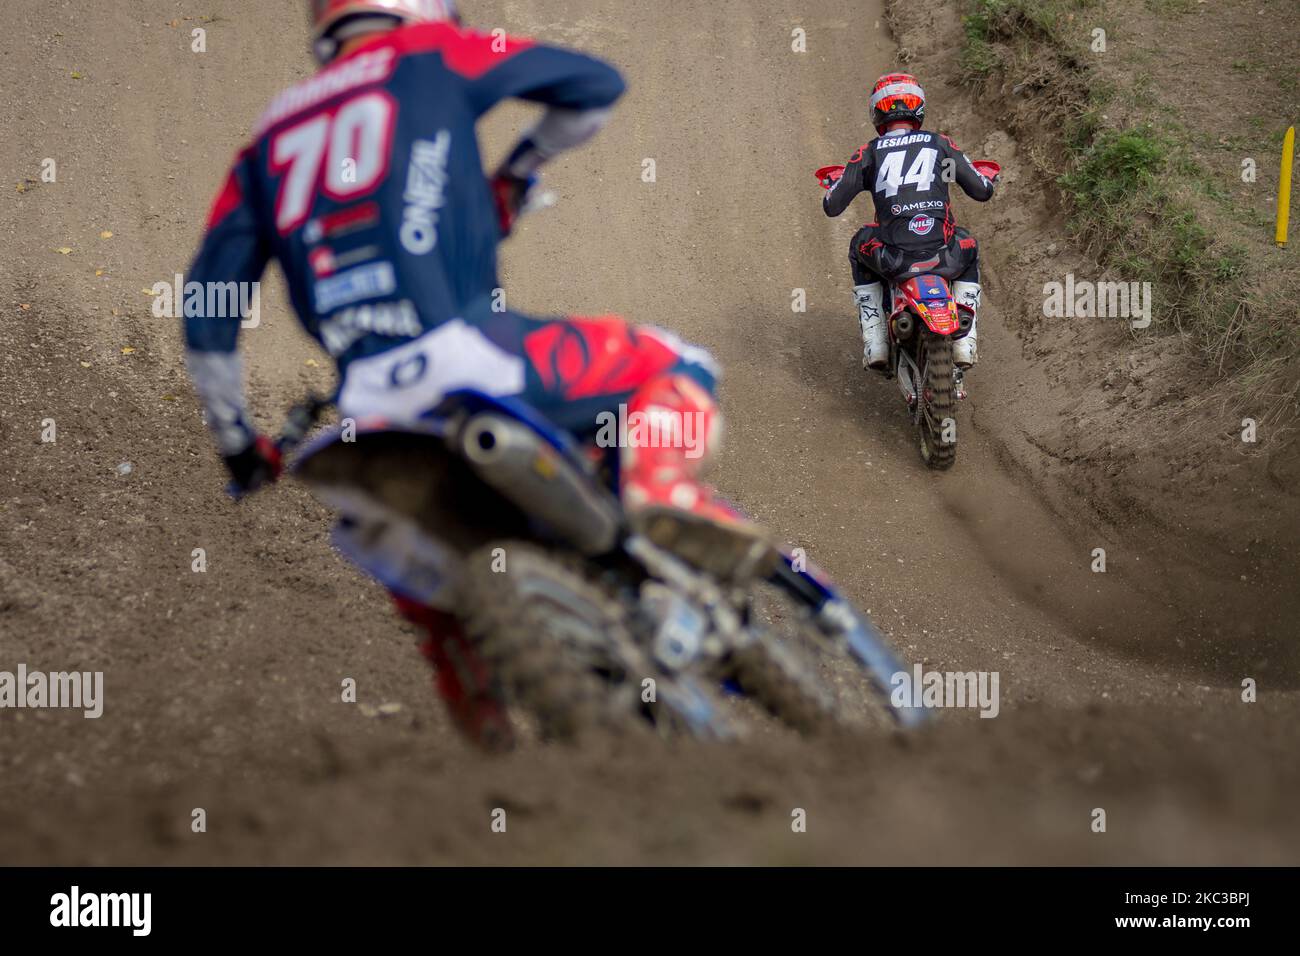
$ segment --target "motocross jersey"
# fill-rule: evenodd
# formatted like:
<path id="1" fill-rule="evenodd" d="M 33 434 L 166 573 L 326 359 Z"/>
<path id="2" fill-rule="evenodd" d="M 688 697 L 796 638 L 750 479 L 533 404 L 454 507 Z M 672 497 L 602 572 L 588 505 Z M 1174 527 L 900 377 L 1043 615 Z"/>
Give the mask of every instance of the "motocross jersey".
<path id="1" fill-rule="evenodd" d="M 921 130 L 900 130 L 884 134 L 860 147 L 845 167 L 841 177 L 823 198 L 824 210 L 831 218 L 841 215 L 859 193 L 868 192 L 873 196 L 879 227 L 875 234 L 886 244 L 909 252 L 930 253 L 952 242 L 956 223 L 949 200 L 948 182 L 955 179 L 967 195 L 981 203 L 993 195 L 993 183 L 977 171 L 969 159 L 948 136 Z"/>
<path id="2" fill-rule="evenodd" d="M 606 112 L 625 89 L 616 69 L 582 54 L 496 34 L 481 34 L 441 22 L 410 26 L 372 37 L 311 78 L 276 96 L 257 125 L 250 145 L 239 154 L 212 209 L 204 241 L 190 269 L 187 288 L 209 289 L 258 281 L 271 258 L 280 262 L 298 320 L 344 369 L 350 362 L 395 348 L 459 316 L 498 289 L 497 248 L 502 236 L 496 201 L 482 168 L 475 121 L 504 98 L 518 98 L 546 105 L 562 120 Z M 245 420 L 235 348 L 242 315 L 214 307 L 222 295 L 186 295 L 184 329 L 191 371 L 209 409 L 229 419 L 213 425 L 224 454 L 246 445 L 253 433 Z"/>

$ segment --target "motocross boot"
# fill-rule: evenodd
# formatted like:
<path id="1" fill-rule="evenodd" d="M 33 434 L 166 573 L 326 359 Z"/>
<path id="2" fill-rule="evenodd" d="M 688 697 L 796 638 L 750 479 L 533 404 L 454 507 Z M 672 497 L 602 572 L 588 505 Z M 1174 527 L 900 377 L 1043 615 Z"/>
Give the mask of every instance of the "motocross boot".
<path id="1" fill-rule="evenodd" d="M 967 335 L 953 342 L 953 361 L 957 367 L 964 370 L 972 367 L 977 361 L 977 319 L 981 296 L 981 286 L 979 282 L 957 281 L 953 283 L 953 292 L 959 311 L 969 312 L 972 317 L 972 325 Z"/>
<path id="2" fill-rule="evenodd" d="M 863 340 L 863 370 L 887 371 L 889 350 L 884 309 L 884 287 L 882 283 L 878 282 L 854 287 L 854 296 L 858 307 L 860 327 Z"/>
<path id="3" fill-rule="evenodd" d="M 697 478 L 709 454 L 716 450 L 721 432 L 721 415 L 711 395 L 689 377 L 677 375 L 653 379 L 631 397 L 627 410 L 629 424 L 640 420 L 654 424 L 650 441 L 637 441 L 632 429 L 621 453 L 621 495 L 634 530 L 696 567 L 724 580 L 741 582 L 773 571 L 779 554 L 765 532 L 715 497 L 713 490 Z"/>
<path id="4" fill-rule="evenodd" d="M 421 653 L 435 669 L 435 685 L 455 725 L 476 746 L 488 752 L 504 752 L 514 747 L 515 738 L 500 684 L 490 673 L 485 663 L 467 638 L 458 619 L 450 613 L 394 595 L 399 612 L 408 620 L 425 630 L 428 636 L 419 644 Z"/>

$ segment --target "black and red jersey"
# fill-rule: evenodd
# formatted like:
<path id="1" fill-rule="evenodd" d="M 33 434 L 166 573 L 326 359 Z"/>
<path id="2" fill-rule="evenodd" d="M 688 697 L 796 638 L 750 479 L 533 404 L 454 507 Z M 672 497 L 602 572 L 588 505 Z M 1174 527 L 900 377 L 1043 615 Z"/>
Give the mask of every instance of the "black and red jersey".
<path id="1" fill-rule="evenodd" d="M 957 224 L 951 210 L 948 182 L 956 181 L 967 195 L 981 203 L 993 195 L 993 183 L 981 174 L 948 136 L 927 131 L 900 130 L 884 134 L 859 148 L 846 165 L 842 176 L 823 198 L 824 210 L 832 218 L 841 215 L 859 193 L 868 192 L 873 196 L 881 240 L 891 246 L 912 252 L 929 253 L 950 243 Z"/>

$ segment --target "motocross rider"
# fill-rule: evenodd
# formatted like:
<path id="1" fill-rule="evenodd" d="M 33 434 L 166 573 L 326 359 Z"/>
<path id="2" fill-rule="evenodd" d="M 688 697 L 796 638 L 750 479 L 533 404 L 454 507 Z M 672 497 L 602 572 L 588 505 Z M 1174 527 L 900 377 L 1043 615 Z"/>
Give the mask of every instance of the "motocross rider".
<path id="1" fill-rule="evenodd" d="M 463 387 L 520 399 L 581 439 L 597 431 L 597 416 L 627 405 L 626 412 L 697 424 L 699 443 L 621 449 L 620 488 L 631 522 L 664 546 L 743 559 L 770 547 L 764 535 L 721 503 L 697 477 L 705 456 L 717 445 L 721 421 L 713 396 L 717 369 L 708 354 L 659 329 L 630 325 L 617 316 L 539 319 L 500 309 L 496 246 L 509 231 L 540 166 L 598 133 L 625 87 L 617 70 L 587 55 L 463 27 L 452 0 L 309 0 L 319 73 L 275 97 L 236 160 L 212 208 L 205 236 L 187 278 L 202 287 L 258 281 L 271 259 L 280 263 L 301 326 L 331 354 L 339 369 L 338 409 L 343 418 L 411 421 L 432 411 L 447 393 Z M 497 683 L 466 638 L 451 599 L 455 560 L 448 552 L 442 581 L 420 583 L 392 578 L 395 557 L 359 533 L 346 552 L 390 588 L 402 613 L 429 632 L 421 648 L 437 669 L 437 684 L 459 728 L 486 747 L 507 744 L 511 734 Z M 281 475 L 277 446 L 256 430 L 245 401 L 237 342 L 241 315 L 217 315 L 209 295 L 185 305 L 186 362 L 236 491 L 250 493 Z M 490 179 L 483 174 L 475 120 L 509 97 L 541 104 L 545 111 Z M 346 514 L 337 535 L 359 522 Z"/>
<path id="2" fill-rule="evenodd" d="M 981 291 L 976 239 L 956 224 L 949 200 L 948 182 L 954 179 L 968 196 L 983 203 L 992 197 L 996 180 L 986 179 L 947 135 L 922 131 L 926 97 L 915 77 L 894 72 L 881 77 L 873 88 L 871 100 L 873 124 L 880 136 L 859 148 L 846 165 L 838 181 L 823 180 L 829 188 L 823 199 L 824 212 L 833 218 L 842 214 L 859 193 L 868 192 L 873 196 L 877 219 L 857 232 L 850 245 L 850 261 L 864 347 L 863 367 L 887 372 L 888 354 L 885 295 L 890 283 L 912 271 L 936 273 L 950 279 L 956 304 L 977 319 Z M 973 322 L 968 334 L 953 343 L 954 364 L 965 369 L 976 363 L 977 328 Z"/>

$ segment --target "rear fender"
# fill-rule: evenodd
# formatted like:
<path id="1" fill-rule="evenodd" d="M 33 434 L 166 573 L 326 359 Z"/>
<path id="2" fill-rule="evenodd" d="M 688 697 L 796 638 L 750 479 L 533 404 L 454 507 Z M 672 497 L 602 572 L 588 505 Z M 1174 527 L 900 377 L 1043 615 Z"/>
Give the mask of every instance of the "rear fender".
<path id="1" fill-rule="evenodd" d="M 347 518 L 358 519 L 381 512 L 408 521 L 465 554 L 489 538 L 527 536 L 531 530 L 526 516 L 478 477 L 464 459 L 452 451 L 442 435 L 406 427 L 357 431 L 353 436 L 338 428 L 314 441 L 293 463 L 292 473 L 307 484 L 318 498 Z"/>
<path id="2" fill-rule="evenodd" d="M 935 335 L 950 336 L 960 331 L 961 323 L 949 284 L 943 277 L 931 274 L 921 274 L 900 284 L 898 291 L 905 303 L 905 308 L 915 314 Z"/>
<path id="3" fill-rule="evenodd" d="M 428 418 L 397 423 L 381 419 L 356 420 L 315 438 L 295 460 L 291 469 L 324 500 L 345 514 L 353 513 L 358 496 L 366 497 L 463 549 L 476 547 L 487 536 L 558 538 L 586 553 L 601 553 L 612 545 L 622 519 L 617 499 L 598 485 L 593 467 L 569 436 L 524 404 L 467 390 L 452 393 Z M 492 440 L 506 442 L 491 455 L 465 443 L 491 429 Z"/>

